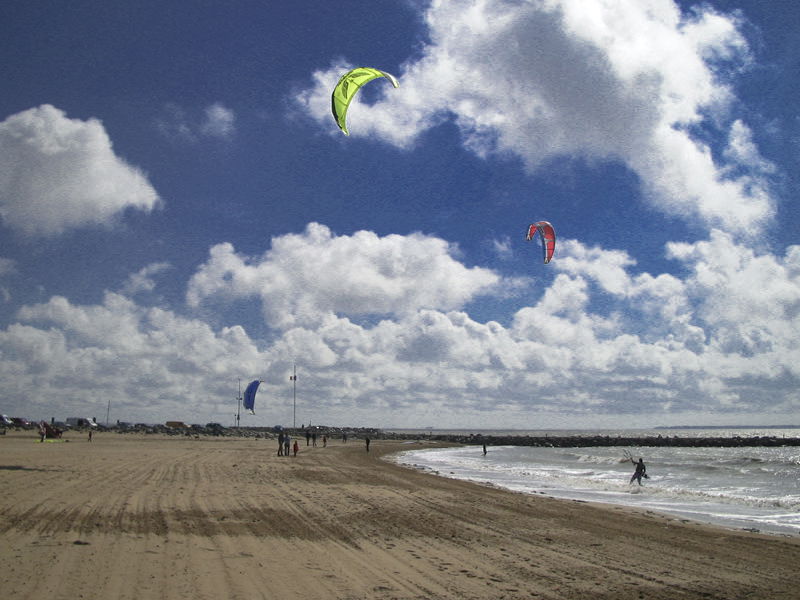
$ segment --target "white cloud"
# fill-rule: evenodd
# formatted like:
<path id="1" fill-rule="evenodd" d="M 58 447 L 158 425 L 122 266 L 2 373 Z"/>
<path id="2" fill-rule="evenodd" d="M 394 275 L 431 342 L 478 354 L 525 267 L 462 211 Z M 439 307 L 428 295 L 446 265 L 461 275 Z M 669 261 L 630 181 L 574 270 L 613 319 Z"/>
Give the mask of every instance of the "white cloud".
<path id="1" fill-rule="evenodd" d="M 205 109 L 205 119 L 200 127 L 200 131 L 206 135 L 223 139 L 227 139 L 233 136 L 235 132 L 235 115 L 233 111 L 225 107 L 219 103 L 215 103 Z"/>
<path id="2" fill-rule="evenodd" d="M 513 248 L 510 236 L 506 235 L 499 239 L 495 239 L 491 240 L 491 246 L 495 254 L 502 260 L 508 260 L 512 258 L 513 254 Z"/>
<path id="3" fill-rule="evenodd" d="M 192 116 L 186 109 L 172 102 L 164 106 L 162 113 L 156 121 L 156 126 L 162 135 L 187 142 L 196 143 L 205 138 L 214 138 L 220 140 L 230 140 L 236 133 L 235 121 L 236 117 L 234 111 L 217 102 L 205 108 L 202 117 Z"/>
<path id="4" fill-rule="evenodd" d="M 160 133 L 166 137 L 188 141 L 195 141 L 197 136 L 192 126 L 190 126 L 187 120 L 186 111 L 175 103 L 168 103 L 163 107 L 162 114 L 156 120 L 156 127 Z"/>
<path id="5" fill-rule="evenodd" d="M 219 404 L 235 397 L 236 376 L 248 377 L 260 374 L 265 360 L 241 327 L 224 328 L 217 332 L 201 321 L 185 319 L 169 311 L 139 306 L 123 296 L 107 292 L 102 305 L 78 306 L 61 297 L 53 297 L 47 303 L 23 307 L 19 312 L 19 322 L 0 332 L 0 351 L 5 359 L 0 364 L 0 373 L 8 394 L 21 399 L 19 409 L 38 412 L 42 417 L 52 404 L 81 413 L 102 408 L 110 395 L 117 415 L 123 420 L 148 420 L 208 418 L 220 410 Z"/>
<path id="6" fill-rule="evenodd" d="M 397 418 L 415 422 L 410 413 L 422 404 L 432 413 L 449 414 L 452 398 L 458 398 L 458 417 L 480 425 L 481 406 L 507 405 L 509 415 L 532 410 L 597 415 L 616 413 L 686 413 L 694 411 L 791 411 L 797 399 L 793 390 L 800 377 L 796 365 L 800 363 L 800 250 L 792 246 L 782 260 L 756 255 L 746 246 L 737 246 L 729 235 L 715 231 L 710 240 L 691 245 L 670 244 L 667 256 L 681 261 L 690 273 L 684 280 L 673 275 L 634 272 L 636 264 L 625 252 L 586 247 L 574 240 L 560 240 L 559 260 L 550 265 L 561 272 L 535 305 L 518 309 L 510 326 L 476 322 L 466 313 L 414 302 L 399 311 L 386 310 L 387 318 L 372 326 L 356 324 L 336 314 L 358 314 L 318 299 L 297 303 L 316 306 L 320 318 L 287 330 L 272 348 L 277 356 L 303 357 L 314 374 L 315 396 L 346 399 L 358 406 L 376 408 L 381 401 L 389 401 Z M 197 274 L 215 273 L 210 290 L 222 285 L 228 298 L 240 290 L 274 307 L 277 296 L 258 274 L 267 264 L 291 264 L 290 253 L 275 252 L 249 267 L 229 248 L 203 266 Z M 453 265 L 437 261 L 425 279 L 450 282 Z M 310 282 L 288 287 L 289 271 L 282 267 L 279 288 L 297 290 Z M 297 235 L 289 246 L 305 247 L 309 240 Z M 596 301 L 609 308 L 605 316 L 591 310 Z M 337 240 L 324 228 L 320 239 L 327 245 Z M 329 292 L 339 298 L 342 293 L 335 285 Z M 279 302 L 289 313 L 296 309 Z M 326 270 L 332 264 L 322 258 Z"/>
<path id="7" fill-rule="evenodd" d="M 668 248 L 670 255 L 688 264 L 692 272 L 685 283 L 697 305 L 695 311 L 698 321 L 703 322 L 710 331 L 709 346 L 724 356 L 735 355 L 736 371 L 743 377 L 784 370 L 794 376 L 800 375 L 800 276 L 797 269 L 797 245 L 788 249 L 785 258 L 756 254 L 752 248 L 736 244 L 730 235 L 715 230 L 709 240 L 690 244 L 670 244 Z M 738 357 L 749 358 L 742 363 Z"/>
<path id="8" fill-rule="evenodd" d="M 625 251 L 615 250 L 605 250 L 597 247 L 589 248 L 574 240 L 565 239 L 559 241 L 559 260 L 554 265 L 556 269 L 575 275 L 584 275 L 597 281 L 604 290 L 615 295 L 628 296 L 632 284 L 627 269 L 637 263 Z"/>
<path id="9" fill-rule="evenodd" d="M 776 172 L 775 165 L 761 157 L 755 144 L 752 138 L 752 131 L 740 120 L 735 120 L 731 126 L 729 136 L 729 141 L 725 151 L 725 156 L 730 160 L 731 168 L 737 165 L 741 165 L 750 168 L 755 174 L 760 172 L 766 175 Z"/>
<path id="10" fill-rule="evenodd" d="M 0 216 L 6 225 L 29 235 L 54 235 L 76 227 L 111 224 L 128 208 L 151 211 L 159 202 L 158 195 L 142 172 L 128 164 L 114 153 L 111 142 L 101 122 L 95 119 L 85 121 L 67 118 L 63 112 L 50 105 L 43 105 L 9 117 L 0 124 Z"/>
<path id="11" fill-rule="evenodd" d="M 455 259 L 456 248 L 441 239 L 420 234 L 379 236 L 367 231 L 360 231 L 350 236 L 335 236 L 326 226 L 311 223 L 302 234 L 280 236 L 272 240 L 272 248 L 261 257 L 251 259 L 237 254 L 231 244 L 221 244 L 212 248 L 210 258 L 190 280 L 187 298 L 193 307 L 209 298 L 260 298 L 268 324 L 283 328 L 298 324 L 315 323 L 330 314 L 362 316 L 403 315 L 425 308 L 448 309 L 459 308 L 477 295 L 491 292 L 501 281 L 500 276 L 488 269 L 476 267 L 467 268 Z"/>
<path id="12" fill-rule="evenodd" d="M 348 116 L 351 135 L 376 137 L 401 147 L 410 147 L 419 134 L 446 119 L 453 119 L 461 130 L 465 145 L 480 156 L 501 153 L 517 154 L 532 171 L 555 156 L 576 156 L 623 162 L 640 177 L 651 203 L 662 211 L 733 231 L 750 231 L 773 216 L 765 175 L 773 168 L 760 156 L 740 118 L 727 125 L 734 97 L 723 73 L 748 62 L 748 49 L 734 16 L 718 14 L 706 6 L 684 15 L 672 0 L 660 0 L 587 3 L 583 0 L 556 0 L 525 2 L 470 0 L 452 1 L 434 0 L 425 14 L 429 40 L 417 58 L 402 66 L 398 90 L 388 86 L 373 105 L 367 106 L 356 98 Z M 296 97 L 306 111 L 335 133 L 335 126 L 329 114 L 329 91 L 347 65 L 339 64 L 313 75 L 314 85 Z M 729 150 L 715 158 L 708 144 L 689 133 L 700 124 L 729 140 Z"/>
<path id="13" fill-rule="evenodd" d="M 443 240 L 418 235 L 378 237 L 368 231 L 340 237 L 314 223 L 304 233 L 276 238 L 270 251 L 255 260 L 236 255 L 231 245 L 216 246 L 189 286 L 189 298 L 196 302 L 233 301 L 261 305 L 273 326 L 267 339 L 256 344 L 239 325 L 215 330 L 201 320 L 143 306 L 124 296 L 108 292 L 100 305 L 78 306 L 61 297 L 20 309 L 16 322 L 0 332 L 0 374 L 10 398 L 26 398 L 26 390 L 38 389 L 33 406 L 44 412 L 54 397 L 80 413 L 104 408 L 105 394 L 112 389 L 122 419 L 220 419 L 231 414 L 235 378 L 263 378 L 262 391 L 268 402 L 257 416 L 259 424 L 291 423 L 291 393 L 287 378 L 294 360 L 299 366 L 301 407 L 297 420 L 345 424 L 416 426 L 429 421 L 440 426 L 542 426 L 538 415 L 547 414 L 587 427 L 615 415 L 632 423 L 673 423 L 688 414 L 793 414 L 800 400 L 800 246 L 789 247 L 784 257 L 762 256 L 720 231 L 695 244 L 669 244 L 667 255 L 684 266 L 685 277 L 635 272 L 636 264 L 623 252 L 586 247 L 573 240 L 562 240 L 556 277 L 535 302 L 517 309 L 510 324 L 477 321 L 458 307 L 497 284 L 497 274 L 466 268 Z M 151 264 L 131 280 L 146 279 L 164 267 Z M 354 322 L 347 315 L 383 317 Z M 429 258 L 424 266 L 418 259 L 421 251 Z"/>
<path id="14" fill-rule="evenodd" d="M 157 275 L 171 268 L 170 264 L 166 262 L 157 262 L 146 266 L 136 273 L 130 275 L 123 286 L 122 290 L 124 294 L 129 296 L 141 292 L 150 292 L 154 290 L 156 284 L 153 276 Z"/>

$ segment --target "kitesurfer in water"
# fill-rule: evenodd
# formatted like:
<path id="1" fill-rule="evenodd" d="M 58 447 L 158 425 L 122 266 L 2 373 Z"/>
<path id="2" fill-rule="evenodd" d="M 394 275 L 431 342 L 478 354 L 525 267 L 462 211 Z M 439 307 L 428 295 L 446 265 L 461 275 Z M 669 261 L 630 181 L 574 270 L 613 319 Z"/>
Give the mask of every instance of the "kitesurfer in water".
<path id="1" fill-rule="evenodd" d="M 648 478 L 646 471 L 646 467 L 644 463 L 642 458 L 639 458 L 638 462 L 634 461 L 631 457 L 631 461 L 635 466 L 635 471 L 630 480 L 629 484 L 631 484 L 636 480 L 640 486 L 642 485 L 641 481 L 642 477 Z"/>

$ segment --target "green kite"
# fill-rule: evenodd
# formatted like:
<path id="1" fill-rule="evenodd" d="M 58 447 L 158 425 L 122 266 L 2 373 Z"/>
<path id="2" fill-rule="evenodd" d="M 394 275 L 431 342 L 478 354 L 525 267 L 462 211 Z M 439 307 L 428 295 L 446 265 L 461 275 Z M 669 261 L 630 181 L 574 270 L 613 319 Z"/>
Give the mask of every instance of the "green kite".
<path id="1" fill-rule="evenodd" d="M 346 125 L 346 114 L 350 103 L 357 92 L 363 85 L 379 77 L 385 77 L 391 82 L 394 88 L 400 87 L 396 78 L 390 74 L 373 68 L 365 67 L 358 67 L 346 73 L 342 76 L 332 92 L 332 113 L 340 129 L 347 135 L 349 135 Z"/>

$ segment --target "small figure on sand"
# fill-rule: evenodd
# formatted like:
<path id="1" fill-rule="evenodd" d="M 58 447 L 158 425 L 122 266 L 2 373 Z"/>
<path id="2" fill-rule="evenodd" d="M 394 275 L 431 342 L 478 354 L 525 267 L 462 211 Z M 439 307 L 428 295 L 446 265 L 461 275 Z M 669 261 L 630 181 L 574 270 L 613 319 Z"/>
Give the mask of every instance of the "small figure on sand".
<path id="1" fill-rule="evenodd" d="M 299 446 L 297 440 L 295 440 L 293 446 L 293 453 L 296 458 L 297 452 L 298 454 Z"/>
<path id="2" fill-rule="evenodd" d="M 278 450 L 277 454 L 278 456 L 282 456 L 283 452 L 284 436 L 283 432 L 279 432 L 278 439 Z"/>
<path id="3" fill-rule="evenodd" d="M 286 434 L 284 438 L 284 454 L 286 457 L 290 456 L 291 436 L 287 434 Z"/>
<path id="4" fill-rule="evenodd" d="M 646 473 L 646 467 L 644 463 L 642 458 L 640 456 L 638 462 L 634 461 L 632 457 L 630 460 L 635 466 L 635 471 L 630 480 L 629 484 L 632 484 L 635 479 L 641 487 L 641 480 L 643 476 L 646 480 L 649 477 Z"/>
<path id="5" fill-rule="evenodd" d="M 366 452 L 369 452 L 370 440 L 370 438 L 369 437 L 365 437 L 365 442 Z"/>

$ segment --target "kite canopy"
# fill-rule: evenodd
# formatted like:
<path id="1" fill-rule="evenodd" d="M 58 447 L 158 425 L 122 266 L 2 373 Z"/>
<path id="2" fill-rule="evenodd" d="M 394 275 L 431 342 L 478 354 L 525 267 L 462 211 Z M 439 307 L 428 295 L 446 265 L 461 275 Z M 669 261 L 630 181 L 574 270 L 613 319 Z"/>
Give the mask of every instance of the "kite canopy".
<path id="1" fill-rule="evenodd" d="M 375 79 L 381 77 L 387 78 L 392 84 L 394 88 L 400 87 L 396 78 L 390 74 L 373 68 L 365 67 L 358 67 L 346 73 L 342 76 L 332 92 L 332 113 L 338 125 L 345 135 L 349 135 L 346 125 L 346 114 L 349 106 L 355 95 L 362 86 Z"/>
<path id="2" fill-rule="evenodd" d="M 247 386 L 244 394 L 243 401 L 243 405 L 245 409 L 249 410 L 254 415 L 254 405 L 255 397 L 258 387 L 260 383 L 260 380 L 254 380 Z"/>
<path id="3" fill-rule="evenodd" d="M 549 263 L 554 253 L 556 238 L 553 226 L 548 221 L 540 221 L 530 225 L 527 233 L 526 240 L 531 241 L 538 230 L 541 238 L 543 251 L 544 264 Z"/>

